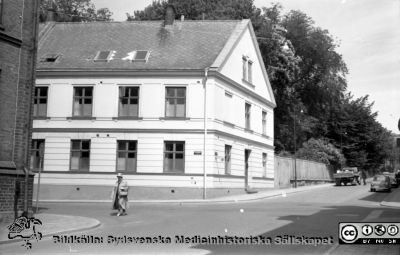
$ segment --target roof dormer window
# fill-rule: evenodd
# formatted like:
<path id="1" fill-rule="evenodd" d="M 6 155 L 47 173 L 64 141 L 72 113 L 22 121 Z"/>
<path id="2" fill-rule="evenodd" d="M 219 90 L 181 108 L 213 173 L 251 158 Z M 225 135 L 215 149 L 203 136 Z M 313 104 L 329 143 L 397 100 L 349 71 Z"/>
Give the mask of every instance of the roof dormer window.
<path id="1" fill-rule="evenodd" d="M 94 62 L 108 62 L 110 59 L 112 55 L 112 51 L 98 51 L 94 59 Z"/>
<path id="2" fill-rule="evenodd" d="M 61 55 L 57 54 L 49 53 L 44 55 L 40 58 L 40 62 L 56 62 L 56 61 L 59 57 Z"/>
<path id="3" fill-rule="evenodd" d="M 132 62 L 147 62 L 147 61 L 149 57 L 150 52 L 149 51 L 141 50 L 137 50 L 139 51 L 135 51 L 135 54 L 132 60 Z"/>

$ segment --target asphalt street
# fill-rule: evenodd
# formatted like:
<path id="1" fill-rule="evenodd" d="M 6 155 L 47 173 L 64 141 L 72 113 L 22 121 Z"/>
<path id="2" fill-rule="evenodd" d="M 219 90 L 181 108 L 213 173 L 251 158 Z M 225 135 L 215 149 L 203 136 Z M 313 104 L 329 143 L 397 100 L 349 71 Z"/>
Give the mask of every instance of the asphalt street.
<path id="1" fill-rule="evenodd" d="M 83 232 L 77 232 L 65 234 L 67 236 L 90 236 L 103 238 L 103 243 L 93 244 L 79 244 L 55 243 L 51 236 L 34 243 L 31 250 L 26 250 L 20 243 L 6 244 L 0 247 L 0 254 L 400 254 L 400 245 L 338 245 L 338 222 L 400 222 L 400 208 L 381 207 L 379 203 L 389 194 L 383 192 L 371 193 L 368 186 L 355 186 L 337 187 L 333 186 L 320 189 L 249 202 L 231 203 L 213 203 L 197 204 L 193 203 L 131 204 L 127 216 L 117 217 L 111 209 L 111 205 L 103 203 L 48 203 L 39 205 L 41 212 L 58 214 L 82 216 L 94 218 L 100 221 L 101 225 L 94 229 Z M 234 245 L 185 243 L 177 245 L 176 241 L 186 237 L 193 238 L 197 236 L 206 237 L 210 236 L 253 237 L 261 235 L 271 239 L 273 243 L 255 244 L 238 244 Z M 322 237 L 333 242 L 323 245 L 303 244 L 275 244 L 274 239 L 287 236 L 290 240 L 290 236 L 299 237 Z M 171 244 L 141 244 L 108 242 L 111 238 L 121 237 L 121 242 L 125 236 L 130 237 L 152 237 L 161 242 L 171 238 Z"/>

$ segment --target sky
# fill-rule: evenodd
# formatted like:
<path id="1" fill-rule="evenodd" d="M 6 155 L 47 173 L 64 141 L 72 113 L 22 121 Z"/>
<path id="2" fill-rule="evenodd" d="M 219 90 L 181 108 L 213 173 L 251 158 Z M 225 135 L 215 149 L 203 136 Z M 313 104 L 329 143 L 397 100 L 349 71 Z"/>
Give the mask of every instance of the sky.
<path id="1" fill-rule="evenodd" d="M 285 12 L 293 9 L 303 11 L 315 21 L 315 25 L 328 30 L 335 39 L 340 42 L 340 46 L 337 50 L 342 56 L 349 70 L 347 77 L 348 89 L 355 97 L 369 95 L 369 101 L 374 102 L 373 111 L 378 112 L 377 120 L 386 128 L 395 133 L 400 134 L 397 125 L 400 115 L 400 0 L 273 0 L 254 0 L 256 7 L 270 6 L 271 2 L 278 2 L 282 4 Z M 105 7 L 109 8 L 114 14 L 112 18 L 116 21 L 126 21 L 126 12 L 133 14 L 134 10 L 143 10 L 147 5 L 151 4 L 152 0 L 92 0 L 97 9 Z"/>

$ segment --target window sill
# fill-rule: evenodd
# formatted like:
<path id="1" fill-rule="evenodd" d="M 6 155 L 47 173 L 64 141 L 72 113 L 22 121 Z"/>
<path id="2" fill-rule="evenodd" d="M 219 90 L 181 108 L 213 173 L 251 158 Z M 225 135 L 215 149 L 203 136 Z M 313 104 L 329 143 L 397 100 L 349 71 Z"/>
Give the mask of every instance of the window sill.
<path id="1" fill-rule="evenodd" d="M 254 131 L 253 130 L 246 128 L 243 130 L 248 133 L 252 133 L 253 135 Z"/>
<path id="2" fill-rule="evenodd" d="M 51 117 L 43 116 L 33 116 L 33 120 L 49 120 L 50 118 Z"/>
<path id="3" fill-rule="evenodd" d="M 268 139 L 270 138 L 268 135 L 264 134 L 260 135 L 265 138 L 269 138 Z"/>
<path id="4" fill-rule="evenodd" d="M 249 86 L 253 88 L 255 88 L 255 85 L 248 81 L 244 79 L 242 79 L 242 82 Z"/>
<path id="5" fill-rule="evenodd" d="M 163 120 L 190 120 L 190 118 L 184 117 L 161 117 L 158 119 Z"/>
<path id="6" fill-rule="evenodd" d="M 96 117 L 86 116 L 74 116 L 72 117 L 68 117 L 65 119 L 70 120 L 96 120 Z"/>
<path id="7" fill-rule="evenodd" d="M 183 172 L 181 171 L 166 171 L 164 170 L 162 174 L 173 174 L 171 175 L 178 174 L 185 174 L 184 170 Z"/>
<path id="8" fill-rule="evenodd" d="M 226 127 L 227 126 L 234 128 L 236 126 L 234 124 L 226 121 L 223 121 L 223 123 Z"/>
<path id="9" fill-rule="evenodd" d="M 111 119 L 116 120 L 143 120 L 143 117 L 127 116 L 120 116 L 118 117 L 114 117 Z"/>

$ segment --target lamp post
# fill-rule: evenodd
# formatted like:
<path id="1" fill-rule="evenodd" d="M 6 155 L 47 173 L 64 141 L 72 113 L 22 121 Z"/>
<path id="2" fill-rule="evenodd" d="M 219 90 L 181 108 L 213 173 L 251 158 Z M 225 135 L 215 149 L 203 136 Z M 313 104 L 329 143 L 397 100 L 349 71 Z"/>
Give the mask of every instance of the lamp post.
<path id="1" fill-rule="evenodd" d="M 297 188 L 297 165 L 296 148 L 296 110 L 294 110 L 293 130 L 293 135 L 294 141 L 293 139 L 294 145 L 294 155 L 293 153 L 294 161 L 294 188 Z M 303 113 L 303 111 L 301 108 L 300 113 Z"/>

